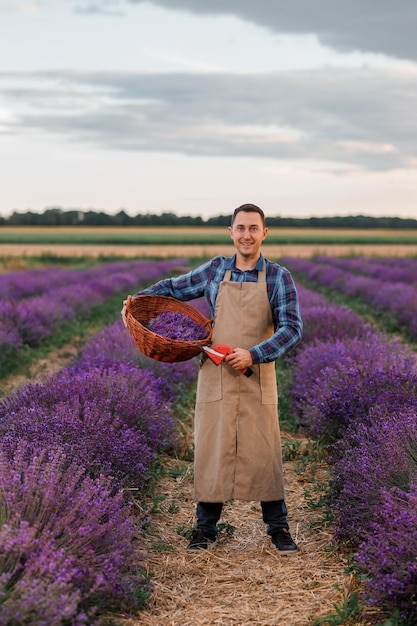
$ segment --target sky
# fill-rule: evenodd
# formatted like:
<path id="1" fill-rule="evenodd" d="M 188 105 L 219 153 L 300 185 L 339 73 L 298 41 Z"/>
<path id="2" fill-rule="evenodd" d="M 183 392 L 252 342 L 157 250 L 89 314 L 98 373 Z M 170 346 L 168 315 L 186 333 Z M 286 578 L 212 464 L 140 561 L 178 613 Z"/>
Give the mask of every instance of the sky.
<path id="1" fill-rule="evenodd" d="M 0 0 L 0 215 L 59 207 L 65 210 L 94 210 L 114 214 L 122 210 L 129 214 L 170 212 L 206 218 L 231 213 L 236 206 L 248 202 L 260 205 L 269 216 L 308 217 L 355 215 L 417 217 L 417 2 L 409 0 L 237 0 Z"/>

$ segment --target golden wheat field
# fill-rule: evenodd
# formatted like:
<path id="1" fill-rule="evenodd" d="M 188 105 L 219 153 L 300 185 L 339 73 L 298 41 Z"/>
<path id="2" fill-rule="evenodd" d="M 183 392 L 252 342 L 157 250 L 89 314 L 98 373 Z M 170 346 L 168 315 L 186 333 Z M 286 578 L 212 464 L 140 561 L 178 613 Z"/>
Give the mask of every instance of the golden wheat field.
<path id="1" fill-rule="evenodd" d="M 228 235 L 227 228 L 219 227 L 142 227 L 1 227 L 0 232 L 0 257 L 30 257 L 44 255 L 71 257 L 89 256 L 96 257 L 101 256 L 166 258 L 171 257 L 206 258 L 219 254 L 224 255 L 233 255 L 233 247 Z M 270 228 L 263 246 L 264 255 L 270 258 L 285 256 L 309 257 L 316 254 L 326 254 L 334 256 L 359 255 L 392 256 L 402 256 L 417 255 L 417 234 L 412 230 L 355 229 L 291 228 L 286 229 Z"/>

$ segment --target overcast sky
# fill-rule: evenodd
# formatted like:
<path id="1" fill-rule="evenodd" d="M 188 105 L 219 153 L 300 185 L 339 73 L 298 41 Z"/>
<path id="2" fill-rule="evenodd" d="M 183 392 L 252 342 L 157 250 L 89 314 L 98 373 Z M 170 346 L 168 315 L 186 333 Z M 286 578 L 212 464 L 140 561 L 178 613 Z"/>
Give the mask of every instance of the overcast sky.
<path id="1" fill-rule="evenodd" d="M 253 202 L 263 207 L 267 214 L 298 217 L 352 215 L 417 217 L 417 0 L 233 0 L 0 0 L 0 214 L 7 216 L 13 211 L 40 210 L 53 206 L 70 209 L 160 213 L 165 211 L 205 217 L 230 213 L 240 203 Z"/>

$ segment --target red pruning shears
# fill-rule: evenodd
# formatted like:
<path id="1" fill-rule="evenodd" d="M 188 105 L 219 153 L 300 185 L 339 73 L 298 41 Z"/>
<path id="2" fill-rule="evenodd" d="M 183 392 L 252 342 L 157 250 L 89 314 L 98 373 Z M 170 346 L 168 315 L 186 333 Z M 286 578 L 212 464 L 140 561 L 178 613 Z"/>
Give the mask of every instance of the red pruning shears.
<path id="1" fill-rule="evenodd" d="M 232 347 L 224 344 L 220 344 L 209 347 L 210 346 L 203 346 L 202 349 L 207 355 L 207 356 L 216 366 L 220 365 L 226 356 L 233 353 Z M 247 377 L 249 377 L 253 374 L 253 370 L 251 367 L 247 367 L 240 371 Z"/>

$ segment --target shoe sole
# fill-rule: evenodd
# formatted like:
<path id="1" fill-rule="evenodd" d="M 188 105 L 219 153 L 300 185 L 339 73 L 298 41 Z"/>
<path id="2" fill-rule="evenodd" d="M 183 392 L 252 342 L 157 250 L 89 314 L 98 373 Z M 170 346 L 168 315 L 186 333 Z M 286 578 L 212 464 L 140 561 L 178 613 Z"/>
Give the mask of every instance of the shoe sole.
<path id="1" fill-rule="evenodd" d="M 276 547 L 276 551 L 279 555 L 284 556 L 289 556 L 296 555 L 299 553 L 299 549 L 298 548 L 295 550 L 280 550 L 277 548 Z"/>
<path id="2" fill-rule="evenodd" d="M 217 541 L 208 541 L 207 547 L 198 546 L 194 547 L 188 547 L 187 545 L 186 551 L 192 552 L 203 551 L 211 550 L 217 546 Z"/>

